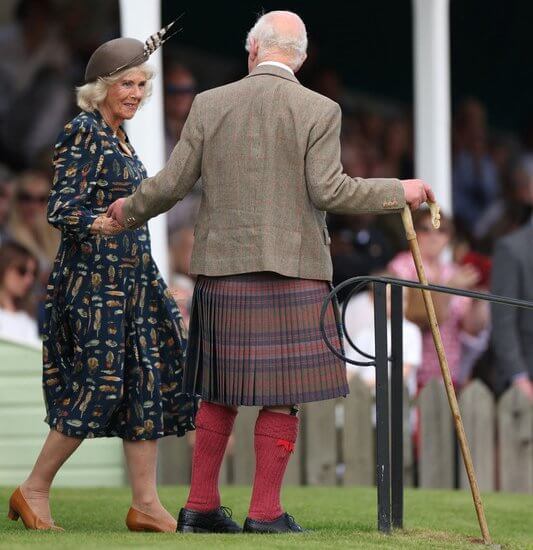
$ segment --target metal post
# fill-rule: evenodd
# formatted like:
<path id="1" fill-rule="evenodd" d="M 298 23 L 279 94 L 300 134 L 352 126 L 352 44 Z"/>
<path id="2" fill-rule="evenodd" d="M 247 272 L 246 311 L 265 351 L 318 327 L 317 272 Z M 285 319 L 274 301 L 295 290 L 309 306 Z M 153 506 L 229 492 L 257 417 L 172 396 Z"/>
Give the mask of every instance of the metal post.
<path id="1" fill-rule="evenodd" d="M 390 534 L 391 528 L 390 470 L 389 415 L 389 393 L 387 325 L 386 298 L 386 284 L 375 282 L 374 287 L 374 319 L 375 341 L 376 395 L 376 420 L 377 442 L 377 469 L 378 527 L 379 531 Z"/>
<path id="2" fill-rule="evenodd" d="M 391 292 L 391 353 L 392 357 L 391 368 L 391 489 L 392 511 L 392 526 L 399 529 L 403 528 L 403 298 L 403 290 L 401 286 L 392 285 Z"/>

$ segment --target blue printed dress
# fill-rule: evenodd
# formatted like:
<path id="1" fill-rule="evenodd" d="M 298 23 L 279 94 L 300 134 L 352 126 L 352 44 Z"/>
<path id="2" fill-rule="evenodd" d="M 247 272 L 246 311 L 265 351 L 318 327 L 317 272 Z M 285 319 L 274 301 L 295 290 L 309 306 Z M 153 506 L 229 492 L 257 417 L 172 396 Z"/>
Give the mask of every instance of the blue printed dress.
<path id="1" fill-rule="evenodd" d="M 43 383 L 47 412 L 46 423 L 67 436 L 82 437 L 116 436 L 130 440 L 154 439 L 171 434 L 182 435 L 192 428 L 196 404 L 192 395 L 182 393 L 182 377 L 186 340 L 182 317 L 163 280 L 151 255 L 150 238 L 147 226 L 112 236 L 98 236 L 90 233 L 90 228 L 97 216 L 104 213 L 114 200 L 131 195 L 146 175 L 144 167 L 129 144 L 133 156 L 126 156 L 110 128 L 97 111 L 93 113 L 83 112 L 66 125 L 56 145 L 54 159 L 55 175 L 48 207 L 48 221 L 62 232 L 61 245 L 48 283 L 43 346 Z"/>

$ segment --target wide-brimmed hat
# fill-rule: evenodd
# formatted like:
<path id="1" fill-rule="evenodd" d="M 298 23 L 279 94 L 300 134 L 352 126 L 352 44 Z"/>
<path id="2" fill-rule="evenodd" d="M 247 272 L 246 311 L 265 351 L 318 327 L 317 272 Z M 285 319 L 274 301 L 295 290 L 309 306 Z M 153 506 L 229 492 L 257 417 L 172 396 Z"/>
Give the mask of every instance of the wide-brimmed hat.
<path id="1" fill-rule="evenodd" d="M 114 39 L 104 43 L 95 50 L 91 56 L 87 65 L 85 73 L 85 83 L 93 82 L 100 77 L 111 76 L 122 70 L 134 67 L 140 65 L 148 60 L 149 56 L 171 37 L 182 29 L 176 28 L 175 24 L 182 17 L 180 16 L 162 29 L 149 37 L 144 43 L 137 39 L 125 37 Z"/>

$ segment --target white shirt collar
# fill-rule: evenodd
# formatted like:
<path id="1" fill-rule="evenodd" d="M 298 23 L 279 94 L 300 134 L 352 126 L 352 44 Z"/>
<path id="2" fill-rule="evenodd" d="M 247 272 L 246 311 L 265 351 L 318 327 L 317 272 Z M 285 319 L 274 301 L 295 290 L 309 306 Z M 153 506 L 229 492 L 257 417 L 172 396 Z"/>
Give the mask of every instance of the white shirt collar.
<path id="1" fill-rule="evenodd" d="M 280 68 L 284 69 L 288 71 L 294 76 L 294 72 L 290 67 L 283 63 L 275 61 L 265 61 L 258 64 L 257 67 L 265 65 L 273 65 Z"/>

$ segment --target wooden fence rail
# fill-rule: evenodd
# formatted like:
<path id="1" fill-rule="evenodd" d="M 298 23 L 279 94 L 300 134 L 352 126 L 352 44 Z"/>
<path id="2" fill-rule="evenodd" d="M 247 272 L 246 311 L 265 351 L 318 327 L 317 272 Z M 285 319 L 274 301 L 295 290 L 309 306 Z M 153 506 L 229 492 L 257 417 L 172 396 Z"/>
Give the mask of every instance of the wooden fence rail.
<path id="1" fill-rule="evenodd" d="M 375 481 L 375 433 L 373 417 L 374 400 L 372 392 L 356 375 L 350 382 L 350 395 L 345 399 L 308 404 L 301 407 L 301 427 L 295 453 L 290 462 L 285 481 L 289 484 L 330 485 L 373 485 Z M 496 402 L 489 390 L 480 381 L 473 381 L 461 392 L 459 402 L 480 488 L 484 491 L 498 490 L 533 493 L 533 407 L 517 388 L 510 389 Z M 418 473 L 418 486 L 432 488 L 467 488 L 466 474 L 458 453 L 449 409 L 442 383 L 435 379 L 427 385 L 412 404 L 404 391 L 404 479 L 406 487 L 415 484 L 415 466 Z M 255 465 L 253 434 L 258 408 L 242 406 L 236 421 L 233 436 L 221 474 L 221 483 L 248 485 L 252 482 Z M 186 438 L 163 438 L 160 450 L 160 483 L 185 484 L 190 481 L 190 466 L 194 434 Z"/>
<path id="2" fill-rule="evenodd" d="M 374 401 L 372 391 L 356 376 L 350 383 L 351 393 L 347 398 L 305 405 L 301 408 L 301 428 L 295 451 L 286 475 L 286 483 L 322 485 L 371 485 L 375 483 L 375 432 L 373 422 Z M 474 381 L 463 390 L 459 397 L 461 410 L 479 484 L 483 491 L 496 490 L 533 493 L 533 406 L 517 388 L 511 388 L 497 402 L 482 382 Z M 15 485 L 21 481 L 35 460 L 47 430 L 43 417 L 42 395 L 40 381 L 40 352 L 6 342 L 0 342 L 0 407 L 4 421 L 0 430 L 0 484 Z M 427 385 L 413 404 L 404 393 L 404 485 L 417 485 L 425 487 L 467 487 L 463 467 L 458 458 L 449 410 L 441 383 L 436 380 Z M 79 452 L 65 465 L 57 481 L 61 485 L 123 485 L 126 481 L 120 440 L 106 438 L 85 442 Z M 242 407 L 237 418 L 233 436 L 221 474 L 221 482 L 225 484 L 251 484 L 255 466 L 253 434 L 258 408 Z M 193 437 L 193 433 L 184 438 L 166 437 L 160 443 L 159 482 L 169 484 L 189 484 Z M 418 436 L 414 437 L 410 427 L 418 425 Z"/>

